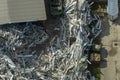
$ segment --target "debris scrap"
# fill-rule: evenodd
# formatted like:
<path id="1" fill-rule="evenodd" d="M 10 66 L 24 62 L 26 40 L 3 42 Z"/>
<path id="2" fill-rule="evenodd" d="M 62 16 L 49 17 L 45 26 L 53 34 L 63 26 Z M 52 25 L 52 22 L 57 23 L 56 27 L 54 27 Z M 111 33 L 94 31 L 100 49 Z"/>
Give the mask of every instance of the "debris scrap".
<path id="1" fill-rule="evenodd" d="M 88 58 L 88 57 L 90 53 L 90 48 L 89 44 L 93 44 L 93 42 L 96 38 L 101 32 L 101 22 L 100 18 L 97 14 L 93 14 L 91 10 L 91 7 L 93 3 L 91 3 L 87 0 L 65 0 L 63 7 L 64 7 L 64 17 L 60 17 L 60 25 L 58 26 L 60 29 L 60 34 L 53 37 L 50 41 L 50 45 L 47 46 L 45 50 L 38 54 L 34 48 L 37 44 L 41 44 L 45 42 L 49 37 L 49 36 L 46 32 L 41 26 L 37 26 L 31 23 L 21 24 L 12 24 L 8 26 L 0 26 L 0 43 L 1 41 L 0 48 L 0 78 L 3 80 L 91 80 L 92 77 L 90 71 L 87 70 L 87 68 L 88 64 L 92 64 L 91 63 Z M 75 39 L 72 42 L 71 39 Z"/>

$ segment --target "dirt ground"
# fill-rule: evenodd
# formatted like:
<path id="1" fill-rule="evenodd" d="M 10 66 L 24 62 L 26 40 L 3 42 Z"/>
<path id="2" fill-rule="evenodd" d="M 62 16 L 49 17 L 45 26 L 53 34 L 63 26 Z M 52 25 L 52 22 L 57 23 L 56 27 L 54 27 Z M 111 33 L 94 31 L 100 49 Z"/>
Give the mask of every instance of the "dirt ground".
<path id="1" fill-rule="evenodd" d="M 120 50 L 120 17 L 118 17 L 118 19 L 114 21 L 113 22 L 108 20 L 108 19 L 103 20 L 103 27 L 102 25 L 103 30 L 101 36 L 102 49 L 101 52 L 102 56 L 101 67 L 101 80 L 120 80 L 120 52 L 119 54 Z"/>

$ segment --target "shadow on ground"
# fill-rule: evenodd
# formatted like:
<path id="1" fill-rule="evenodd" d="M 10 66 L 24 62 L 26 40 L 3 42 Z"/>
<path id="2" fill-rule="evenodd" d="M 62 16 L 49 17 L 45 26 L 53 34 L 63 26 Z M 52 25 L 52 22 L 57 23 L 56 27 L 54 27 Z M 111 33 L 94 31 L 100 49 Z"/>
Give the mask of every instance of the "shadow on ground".
<path id="1" fill-rule="evenodd" d="M 106 49 L 102 48 L 100 52 L 101 54 L 101 59 L 100 64 L 100 68 L 106 68 L 107 66 L 107 61 L 104 59 L 107 58 L 108 54 L 108 51 Z"/>
<path id="2" fill-rule="evenodd" d="M 103 20 L 102 23 L 102 33 L 100 34 L 100 38 L 102 38 L 102 37 L 110 35 L 110 25 L 108 20 L 106 19 L 107 20 Z"/>
<path id="3" fill-rule="evenodd" d="M 117 19 L 113 21 L 113 24 L 120 25 L 120 15 L 119 17 L 120 14 L 119 12 L 118 17 Z"/>
<path id="4" fill-rule="evenodd" d="M 108 51 L 106 49 L 102 48 L 100 52 L 101 54 L 101 58 L 102 60 L 106 58 L 107 58 L 108 54 Z"/>
<path id="5" fill-rule="evenodd" d="M 107 62 L 104 58 L 104 60 L 101 60 L 100 64 L 100 68 L 106 68 L 107 66 Z"/>

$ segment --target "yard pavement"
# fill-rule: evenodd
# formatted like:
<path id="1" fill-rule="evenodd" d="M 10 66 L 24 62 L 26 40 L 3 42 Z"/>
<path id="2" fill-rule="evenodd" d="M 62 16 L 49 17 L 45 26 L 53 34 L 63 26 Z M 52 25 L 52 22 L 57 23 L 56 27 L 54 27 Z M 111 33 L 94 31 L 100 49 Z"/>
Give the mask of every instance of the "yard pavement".
<path id="1" fill-rule="evenodd" d="M 102 29 L 103 27 L 103 32 L 101 34 L 101 41 L 102 45 L 101 54 L 102 58 L 101 65 L 101 80 L 120 80 L 120 18 L 117 18 L 119 19 L 113 22 L 106 19 L 107 20 L 103 20 L 103 24 Z"/>

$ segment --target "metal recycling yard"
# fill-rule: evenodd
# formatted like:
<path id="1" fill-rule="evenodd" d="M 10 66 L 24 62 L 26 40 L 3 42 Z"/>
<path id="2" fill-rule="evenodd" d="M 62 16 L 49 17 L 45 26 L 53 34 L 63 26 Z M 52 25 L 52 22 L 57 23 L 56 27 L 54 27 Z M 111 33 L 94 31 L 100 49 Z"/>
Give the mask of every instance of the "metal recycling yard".
<path id="1" fill-rule="evenodd" d="M 0 11 L 1 9 L 0 15 L 1 13 L 0 24 L 0 80 L 120 80 L 119 73 L 120 64 L 119 61 L 119 22 L 119 18 L 118 14 L 119 10 L 117 0 L 115 2 L 108 0 L 109 4 L 106 5 L 107 0 L 103 5 L 108 7 L 101 7 L 100 1 L 88 0 L 33 0 L 35 1 L 29 0 L 16 2 L 15 0 L 6 0 L 4 1 L 0 1 L 1 6 Z M 107 19 L 103 16 L 97 12 L 101 12 L 102 8 L 107 11 L 103 12 L 109 15 Z M 111 3 L 116 9 L 113 10 L 113 7 L 111 7 Z M 117 10 L 115 15 L 112 13 Z"/>

